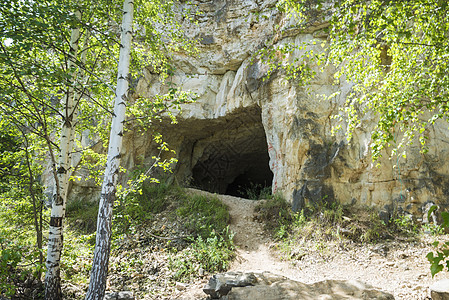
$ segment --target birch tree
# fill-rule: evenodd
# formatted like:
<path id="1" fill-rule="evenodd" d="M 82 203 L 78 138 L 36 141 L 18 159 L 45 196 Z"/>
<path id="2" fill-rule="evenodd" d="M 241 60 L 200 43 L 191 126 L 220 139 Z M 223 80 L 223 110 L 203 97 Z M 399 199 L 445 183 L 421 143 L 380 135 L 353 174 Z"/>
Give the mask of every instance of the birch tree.
<path id="1" fill-rule="evenodd" d="M 107 162 L 102 187 L 97 223 L 96 244 L 88 292 L 85 300 L 103 299 L 105 293 L 111 242 L 113 207 L 116 201 L 122 143 L 126 118 L 125 114 L 127 106 L 131 106 L 129 102 L 129 82 L 131 75 L 142 76 L 141 71 L 150 65 L 154 72 L 159 72 L 162 82 L 170 71 L 170 54 L 181 49 L 191 53 L 195 51 L 194 43 L 186 39 L 177 20 L 177 18 L 174 7 L 174 1 L 170 0 L 166 1 L 138 1 L 124 0 L 121 30 L 121 38 L 115 102 L 109 141 Z M 168 95 L 158 95 L 151 99 L 139 96 L 132 105 L 132 119 L 136 120 L 138 125 L 144 119 L 148 120 L 164 112 L 169 113 L 170 110 L 178 108 L 181 103 L 190 102 L 193 96 L 188 92 L 179 91 L 170 87 Z M 138 25 L 141 31 L 139 40 L 133 44 L 133 24 L 134 20 Z M 134 17 L 134 6 L 138 6 L 138 11 Z M 187 15 L 192 12 L 188 9 L 181 15 Z M 133 64 L 129 61 L 132 54 Z"/>
<path id="2" fill-rule="evenodd" d="M 63 241 L 63 222 L 65 214 L 67 191 L 69 181 L 68 172 L 70 165 L 70 160 L 73 147 L 74 129 L 73 124 L 76 117 L 73 86 L 75 82 L 76 75 L 75 71 L 71 71 L 65 98 L 63 112 L 63 118 L 60 142 L 60 149 L 57 164 L 53 169 L 55 180 L 55 184 L 52 202 L 48 242 L 47 259 L 46 264 L 47 270 L 45 280 L 45 295 L 46 299 L 62 299 L 62 295 L 60 279 L 60 259 L 62 251 Z M 74 60 L 77 55 L 79 46 L 80 32 L 79 28 L 72 29 L 70 44 L 68 70 L 74 70 Z M 77 10 L 76 15 L 79 20 L 80 12 Z"/>
<path id="3" fill-rule="evenodd" d="M 0 109 L 2 113 L 2 121 L 11 123 L 24 132 L 33 134 L 35 138 L 41 139 L 46 146 L 54 181 L 54 186 L 48 243 L 46 283 L 45 295 L 47 299 L 62 299 L 62 293 L 60 283 L 60 262 L 63 240 L 63 222 L 68 189 L 71 156 L 73 148 L 77 110 L 83 98 L 92 99 L 96 107 L 100 102 L 92 98 L 94 93 L 100 93 L 106 97 L 107 92 L 98 86 L 105 85 L 101 79 L 103 72 L 96 68 L 100 60 L 105 66 L 109 60 L 99 58 L 104 49 L 107 44 L 97 37 L 97 41 L 87 48 L 90 37 L 89 32 L 104 33 L 104 29 L 111 26 L 108 19 L 92 6 L 93 10 L 84 14 L 84 21 L 81 13 L 82 3 L 49 0 L 36 2 L 32 1 L 11 1 L 3 3 L 0 9 L 0 26 L 3 30 L 0 35 Z M 113 33 L 102 35 L 101 39 L 107 39 L 109 44 L 114 44 Z M 81 59 L 78 58 L 80 38 L 85 35 Z M 89 19 L 95 19 L 99 25 L 95 27 L 89 24 Z M 88 50 L 91 55 L 90 62 L 86 64 Z M 55 141 L 60 137 L 58 146 Z"/>
<path id="4" fill-rule="evenodd" d="M 112 211 L 114 203 L 116 199 L 116 189 L 119 173 L 125 115 L 129 89 L 129 74 L 134 6 L 133 0 L 125 0 L 123 6 L 123 19 L 121 29 L 121 44 L 118 68 L 117 82 L 115 102 L 110 134 L 107 162 L 101 193 L 97 223 L 96 243 L 89 287 L 85 300 L 102 300 L 105 293 L 111 243 L 112 221 Z"/>
<path id="5" fill-rule="evenodd" d="M 0 107 L 4 121 L 13 123 L 27 132 L 31 132 L 46 145 L 54 179 L 55 187 L 49 237 L 46 282 L 46 296 L 49 300 L 62 298 L 59 275 L 63 236 L 63 226 L 70 168 L 70 157 L 73 146 L 76 112 L 86 102 L 86 109 L 79 110 L 83 115 L 81 119 L 87 121 L 94 119 L 104 127 L 106 123 L 97 118 L 107 117 L 111 110 L 106 100 L 113 90 L 106 81 L 110 71 L 115 69 L 113 57 L 118 49 L 123 53 L 125 42 L 116 40 L 116 17 L 121 19 L 123 15 L 114 1 L 63 1 L 55 0 L 29 1 L 13 0 L 4 2 L 0 7 L 0 91 Z M 170 1 L 140 1 L 138 23 L 143 24 L 148 21 L 146 29 L 139 37 L 143 44 L 151 45 L 145 53 L 146 57 L 151 57 L 150 62 L 137 58 L 142 64 L 134 66 L 137 71 L 151 63 L 154 71 L 165 74 L 168 69 L 167 53 L 181 47 L 183 37 L 175 31 L 180 28 L 165 20 L 173 20 L 174 13 L 170 10 L 174 2 Z M 113 183 L 117 178 L 120 150 L 118 147 L 109 162 L 105 177 L 112 176 L 112 181 L 104 184 L 104 189 L 115 188 Z M 129 55 L 119 54 L 127 59 L 128 70 L 125 71 L 120 63 L 118 81 L 129 81 Z M 119 130 L 114 126 L 116 134 L 111 134 L 111 145 L 121 144 L 115 139 L 123 134 L 123 120 Z M 121 109 L 124 111 L 126 96 L 112 114 L 115 123 Z M 111 198 L 116 194 L 108 190 L 102 195 L 109 195 L 102 205 L 112 204 Z M 169 28 L 167 36 L 152 27 L 153 22 L 159 24 L 160 28 Z M 110 240 L 106 237 L 107 243 L 97 255 L 105 250 L 109 254 Z M 118 89 L 116 95 L 125 95 L 129 87 Z M 98 114 L 96 106 L 109 113 Z M 131 28 L 123 33 L 131 39 Z M 165 45 L 162 40 L 172 40 L 172 45 Z M 129 2 L 131 9 L 127 17 L 132 16 L 133 4 Z M 81 52 L 81 57 L 89 53 L 87 60 L 77 56 Z M 109 211 L 99 210 L 105 212 L 105 216 L 110 215 L 111 205 Z M 143 52 L 141 46 L 135 53 Z M 87 128 L 82 123 L 79 128 Z M 82 52 L 77 48 L 83 45 Z M 99 261 L 105 260 L 105 255 Z M 101 61 L 101 68 L 97 67 Z M 86 39 L 83 43 L 82 36 Z"/>

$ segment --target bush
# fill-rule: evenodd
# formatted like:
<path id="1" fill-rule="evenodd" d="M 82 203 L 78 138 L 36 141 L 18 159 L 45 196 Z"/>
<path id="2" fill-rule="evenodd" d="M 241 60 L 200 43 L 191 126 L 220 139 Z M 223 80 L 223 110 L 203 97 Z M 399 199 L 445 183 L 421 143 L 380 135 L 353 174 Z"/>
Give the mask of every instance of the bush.
<path id="1" fill-rule="evenodd" d="M 395 216 L 390 222 L 386 223 L 381 220 L 377 211 L 369 208 L 358 208 L 351 206 L 344 206 L 336 202 L 329 201 L 325 198 L 321 202 L 306 206 L 301 212 L 296 213 L 292 211 L 289 204 L 278 195 L 271 199 L 263 202 L 256 208 L 258 219 L 265 224 L 265 228 L 278 240 L 277 247 L 290 259 L 298 259 L 307 253 L 312 249 L 316 249 L 320 255 L 330 254 L 329 250 L 332 245 L 342 246 L 357 243 L 377 243 L 383 240 L 390 239 L 394 234 L 408 237 L 416 237 L 419 232 L 419 228 L 409 216 Z M 431 258 L 438 263 L 443 262 L 443 257 L 445 253 L 449 254 L 449 244 L 439 243 L 440 252 Z"/>
<path id="2" fill-rule="evenodd" d="M 183 237 L 185 241 L 175 243 L 170 240 L 158 239 L 156 243 L 165 243 L 161 248 L 167 249 L 171 254 L 169 258 L 169 267 L 173 272 L 173 278 L 176 280 L 192 278 L 198 272 L 200 268 L 207 272 L 225 271 L 234 255 L 233 235 L 230 231 L 228 225 L 230 219 L 228 209 L 217 197 L 190 193 L 178 186 L 163 182 L 158 184 L 154 183 L 144 183 L 140 191 L 129 194 L 118 203 L 114 216 L 115 228 L 115 237 L 119 236 L 124 233 L 132 233 L 154 222 L 156 216 L 162 216 L 174 224 L 181 224 L 181 231 L 187 231 L 188 237 Z"/>
<path id="3" fill-rule="evenodd" d="M 146 221 L 151 220 L 153 216 L 165 210 L 171 205 L 176 205 L 184 195 L 183 189 L 178 186 L 169 184 L 165 181 L 161 181 L 160 183 L 148 182 L 143 182 L 141 188 L 122 197 L 115 203 L 114 220 L 114 229 L 117 234 L 128 233 L 131 228 Z"/>
<path id="4" fill-rule="evenodd" d="M 432 244 L 435 248 L 435 253 L 433 252 L 428 253 L 426 257 L 430 263 L 430 266 L 432 277 L 436 274 L 444 270 L 449 271 L 449 242 L 444 242 L 436 241 Z M 441 212 L 441 216 L 443 220 L 441 227 L 447 229 L 449 228 L 449 212 Z M 430 209 L 428 213 L 429 217 L 432 212 L 438 208 L 435 206 Z"/>
<path id="5" fill-rule="evenodd" d="M 249 186 L 241 187 L 240 186 L 239 193 L 242 195 L 251 200 L 256 200 L 269 199 L 273 196 L 271 192 L 273 187 L 269 186 L 264 186 L 261 184 L 250 182 Z"/>
<path id="6" fill-rule="evenodd" d="M 257 206 L 255 210 L 257 213 L 257 218 L 265 224 L 265 229 L 274 234 L 283 227 L 284 231 L 289 225 L 293 219 L 293 213 L 290 206 L 282 196 L 278 195 L 274 195 L 272 198 L 262 202 Z"/>
<path id="7" fill-rule="evenodd" d="M 212 229 L 217 232 L 222 233 L 226 228 L 229 221 L 229 213 L 226 206 L 216 197 L 210 197 L 203 195 L 185 195 L 180 200 L 179 208 L 176 211 L 177 215 L 185 219 L 186 226 L 193 234 L 198 235 L 204 238 L 208 237 Z"/>
<path id="8" fill-rule="evenodd" d="M 196 275 L 201 268 L 204 271 L 212 273 L 225 271 L 234 257 L 234 252 L 235 248 L 233 242 L 233 235 L 230 231 L 228 226 L 220 235 L 215 230 L 211 230 L 209 237 L 204 239 L 200 236 L 193 240 L 190 246 L 169 259 L 169 268 L 174 271 L 173 279 L 177 280 L 187 280 Z"/>
<path id="9" fill-rule="evenodd" d="M 27 299 L 32 297 L 34 299 L 43 299 L 43 286 L 39 277 L 45 266 L 38 263 L 38 255 L 39 253 L 34 246 L 26 245 L 19 245 L 13 242 L 5 235 L 0 232 L 0 296 L 2 295 L 16 299 Z M 32 290 L 31 294 L 24 294 L 24 290 Z"/>
<path id="10" fill-rule="evenodd" d="M 15 294 L 16 288 L 13 282 L 13 277 L 16 272 L 17 267 L 21 260 L 22 259 L 20 246 L 19 247 L 12 243 L 7 241 L 5 237 L 0 236 L 0 245 L 1 249 L 0 256 L 0 295 L 4 295 L 9 297 Z"/>

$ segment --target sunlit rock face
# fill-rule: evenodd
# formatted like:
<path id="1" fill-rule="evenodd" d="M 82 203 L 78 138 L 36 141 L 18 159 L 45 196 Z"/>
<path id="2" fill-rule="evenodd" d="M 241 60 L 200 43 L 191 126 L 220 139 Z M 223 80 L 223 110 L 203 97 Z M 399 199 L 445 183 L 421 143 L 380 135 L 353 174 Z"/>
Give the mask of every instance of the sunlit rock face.
<path id="1" fill-rule="evenodd" d="M 334 70 L 327 68 L 304 86 L 299 80 L 288 80 L 283 71 L 275 72 L 267 79 L 268 65 L 251 58 L 256 51 L 273 42 L 279 45 L 289 43 L 300 44 L 314 40 L 319 42 L 309 47 L 320 51 L 319 41 L 326 38 L 324 31 L 325 23 L 310 24 L 307 30 L 299 31 L 293 27 L 295 21 L 279 12 L 275 7 L 276 1 L 266 0 L 218 1 L 196 1 L 202 13 L 197 19 L 199 25 L 185 24 L 186 35 L 197 40 L 199 52 L 193 56 L 177 53 L 174 60 L 175 74 L 168 80 L 184 90 L 194 91 L 198 97 L 195 103 L 184 105 L 177 124 L 163 122 L 154 125 L 164 136 L 170 147 L 176 151 L 179 162 L 172 171 L 177 181 L 215 192 L 246 196 L 242 191 L 250 185 L 271 186 L 273 192 L 280 192 L 298 210 L 308 203 L 313 204 L 323 200 L 377 207 L 387 219 L 395 211 L 405 211 L 420 216 L 424 205 L 433 202 L 443 207 L 448 205 L 449 188 L 448 147 L 449 140 L 447 124 L 437 124 L 432 130 L 428 154 L 420 154 L 418 146 L 410 146 L 407 158 L 388 160 L 388 153 L 380 161 L 380 168 L 372 163 L 370 153 L 370 133 L 374 127 L 375 116 L 364 115 L 363 127 L 357 128 L 349 144 L 342 132 L 334 136 L 330 132 L 336 121 L 330 116 L 338 114 L 352 85 L 346 82 L 334 83 Z M 152 156 L 159 153 L 149 136 L 128 132 L 126 136 L 123 161 L 125 168 L 131 168 L 142 163 L 150 163 Z M 158 82 L 158 75 L 147 72 L 137 85 L 136 92 L 150 97 L 167 91 L 167 86 Z M 301 57 L 301 50 L 296 50 L 284 59 L 291 62 Z M 341 93 L 331 100 L 320 100 L 322 94 L 329 95 L 337 91 Z"/>

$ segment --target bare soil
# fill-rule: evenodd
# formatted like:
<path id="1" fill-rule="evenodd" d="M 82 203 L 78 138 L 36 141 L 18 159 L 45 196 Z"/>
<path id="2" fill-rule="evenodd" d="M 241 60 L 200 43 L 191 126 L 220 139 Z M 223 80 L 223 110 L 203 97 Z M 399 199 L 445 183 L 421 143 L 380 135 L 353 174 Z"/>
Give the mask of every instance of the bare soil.
<path id="1" fill-rule="evenodd" d="M 431 244 L 435 239 L 447 239 L 447 236 L 423 236 L 417 241 L 395 240 L 373 245 L 355 245 L 341 249 L 337 247 L 311 248 L 308 253 L 295 260 L 284 260 L 281 253 L 276 246 L 276 241 L 265 232 L 262 224 L 255 220 L 255 208 L 260 202 L 226 195 L 217 195 L 225 204 L 229 206 L 231 218 L 231 228 L 235 234 L 234 240 L 237 248 L 237 256 L 229 271 L 253 271 L 260 272 L 267 271 L 305 283 L 312 283 L 328 279 L 343 280 L 358 280 L 395 295 L 395 299 L 430 299 L 430 286 L 438 280 L 449 277 L 448 272 L 441 272 L 432 278 L 426 256 L 432 249 Z M 205 276 L 203 280 L 190 285 L 186 290 L 180 291 L 173 297 L 179 299 L 206 299 L 202 288 L 209 278 Z M 194 192 L 205 193 L 207 192 L 191 190 Z"/>

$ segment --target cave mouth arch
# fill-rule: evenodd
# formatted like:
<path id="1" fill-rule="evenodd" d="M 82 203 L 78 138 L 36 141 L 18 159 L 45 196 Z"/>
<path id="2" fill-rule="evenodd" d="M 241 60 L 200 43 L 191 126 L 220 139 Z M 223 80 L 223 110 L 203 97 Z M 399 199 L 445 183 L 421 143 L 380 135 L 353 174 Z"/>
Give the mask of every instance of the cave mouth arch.
<path id="1" fill-rule="evenodd" d="M 246 109 L 230 116 L 220 122 L 212 134 L 195 142 L 192 150 L 194 161 L 192 171 L 192 185 L 197 188 L 211 192 L 230 195 L 245 198 L 256 198 L 262 191 L 271 193 L 271 187 L 273 179 L 273 174 L 269 166 L 268 145 L 262 121 L 260 108 Z"/>

